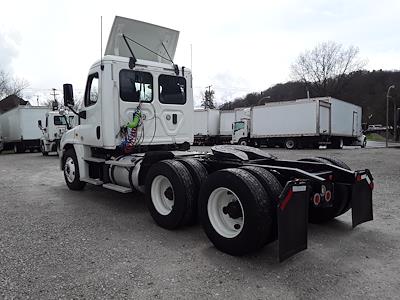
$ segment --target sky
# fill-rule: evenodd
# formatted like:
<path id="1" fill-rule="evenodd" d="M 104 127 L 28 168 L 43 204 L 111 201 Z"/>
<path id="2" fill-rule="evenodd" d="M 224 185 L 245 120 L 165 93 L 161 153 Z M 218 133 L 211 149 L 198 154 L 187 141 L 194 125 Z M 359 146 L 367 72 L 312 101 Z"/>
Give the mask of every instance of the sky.
<path id="1" fill-rule="evenodd" d="M 234 1 L 164 1 L 153 0 L 141 1 L 132 0 L 94 1 L 75 0 L 63 1 L 40 0 L 32 1 L 2 1 L 0 11 L 0 69 L 29 82 L 29 88 L 24 92 L 27 99 L 39 99 L 40 103 L 50 98 L 51 89 L 56 88 L 61 100 L 62 83 L 73 83 L 75 93 L 83 92 L 88 70 L 92 63 L 100 58 L 100 16 L 103 16 L 103 52 L 115 14 L 171 28 L 180 31 L 179 41 L 174 61 L 180 66 L 192 67 L 195 105 L 201 102 L 201 92 L 210 84 L 215 91 L 215 101 L 220 104 L 251 92 L 260 92 L 276 84 L 290 80 L 290 66 L 301 52 L 325 41 L 335 41 L 346 47 L 353 45 L 360 49 L 360 57 L 367 60 L 366 70 L 380 69 L 389 70 L 400 69 L 400 0 L 362 1 L 341 0 L 329 1 L 318 0 Z"/>

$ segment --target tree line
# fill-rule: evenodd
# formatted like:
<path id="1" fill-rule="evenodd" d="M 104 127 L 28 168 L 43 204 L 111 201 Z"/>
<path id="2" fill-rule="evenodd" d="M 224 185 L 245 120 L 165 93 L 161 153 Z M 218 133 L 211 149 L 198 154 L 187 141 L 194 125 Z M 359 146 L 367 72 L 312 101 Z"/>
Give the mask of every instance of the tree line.
<path id="1" fill-rule="evenodd" d="M 340 44 L 333 42 L 324 42 L 311 49 L 301 53 L 291 67 L 291 81 L 277 84 L 261 92 L 255 92 L 222 104 L 219 108 L 223 110 L 229 110 L 239 107 L 247 107 L 259 105 L 263 105 L 268 102 L 286 101 L 314 97 L 323 97 L 328 96 L 336 98 L 361 106 L 363 110 L 363 122 L 370 124 L 384 124 L 386 119 L 386 94 L 389 86 L 395 84 L 397 88 L 392 90 L 390 96 L 390 104 L 389 123 L 393 122 L 394 103 L 400 107 L 400 71 L 388 71 L 380 70 L 368 71 L 363 69 L 366 64 L 366 60 L 359 57 L 359 49 L 353 46 L 345 48 Z"/>

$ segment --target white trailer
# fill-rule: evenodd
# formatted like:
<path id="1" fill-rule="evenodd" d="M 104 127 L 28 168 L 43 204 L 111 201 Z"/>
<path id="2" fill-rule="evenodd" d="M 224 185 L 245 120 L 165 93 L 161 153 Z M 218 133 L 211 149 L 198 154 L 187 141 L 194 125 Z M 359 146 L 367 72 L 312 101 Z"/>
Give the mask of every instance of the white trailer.
<path id="1" fill-rule="evenodd" d="M 323 144 L 333 148 L 341 148 L 345 145 L 363 145 L 358 142 L 361 135 L 361 108 L 352 104 L 336 99 L 324 97 L 326 98 L 299 99 L 294 101 L 275 102 L 260 106 L 252 107 L 249 114 L 244 116 L 240 121 L 235 122 L 232 139 L 233 143 L 244 145 L 250 144 L 258 146 L 262 144 L 272 146 L 283 146 L 289 149 L 297 147 L 309 147 L 316 148 Z"/>
<path id="2" fill-rule="evenodd" d="M 41 131 L 37 125 L 38 120 L 44 121 L 46 112 L 48 112 L 49 108 L 41 106 L 30 106 L 20 105 L 0 115 L 0 121 L 3 133 L 4 149 L 6 150 L 13 149 L 15 153 L 20 153 L 28 150 L 32 151 L 40 149 L 40 139 L 42 135 Z"/>
<path id="3" fill-rule="evenodd" d="M 330 97 L 320 98 L 321 100 L 329 102 L 331 105 L 331 137 L 332 144 L 334 148 L 340 148 L 344 145 L 351 145 L 365 147 L 366 145 L 366 138 L 363 134 L 362 125 L 362 109 L 360 106 L 337 99 Z"/>
<path id="4" fill-rule="evenodd" d="M 233 124 L 235 121 L 235 111 L 231 110 L 221 110 L 220 112 L 219 127 L 219 138 L 222 143 L 226 143 L 231 141 Z"/>
<path id="5" fill-rule="evenodd" d="M 316 158 L 305 161 L 282 161 L 261 150 L 250 147 L 226 145 L 213 147 L 211 153 L 203 153 L 188 151 L 193 138 L 194 109 L 191 71 L 183 67 L 179 68 L 173 61 L 178 35 L 174 30 L 116 16 L 111 32 L 104 57 L 89 69 L 83 108 L 77 113 L 80 119 L 77 126 L 63 134 L 60 145 L 61 150 L 60 163 L 67 186 L 72 190 L 82 190 L 89 183 L 119 192 L 126 193 L 137 190 L 145 193 L 145 201 L 151 216 L 158 225 L 170 230 L 196 223 L 198 216 L 208 237 L 217 248 L 232 255 L 242 255 L 259 249 L 278 239 L 279 259 L 283 260 L 307 248 L 307 231 L 308 221 L 321 223 L 332 219 L 352 208 L 354 226 L 372 219 L 372 196 L 373 180 L 369 170 L 352 171 L 338 166 L 341 162 Z M 64 105 L 74 107 L 72 84 L 64 84 Z"/>
<path id="6" fill-rule="evenodd" d="M 195 109 L 194 112 L 193 124 L 194 144 L 201 145 L 211 145 L 217 143 L 219 135 L 219 120 L 220 114 L 219 110 L 215 109 Z"/>

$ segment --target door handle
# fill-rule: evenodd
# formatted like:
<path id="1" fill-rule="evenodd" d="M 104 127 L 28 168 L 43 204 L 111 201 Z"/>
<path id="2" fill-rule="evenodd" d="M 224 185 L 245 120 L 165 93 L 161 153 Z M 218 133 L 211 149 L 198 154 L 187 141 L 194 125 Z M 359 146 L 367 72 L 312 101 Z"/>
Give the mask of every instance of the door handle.
<path id="1" fill-rule="evenodd" d="M 173 124 L 177 124 L 177 114 L 173 114 L 172 116 L 172 120 Z"/>

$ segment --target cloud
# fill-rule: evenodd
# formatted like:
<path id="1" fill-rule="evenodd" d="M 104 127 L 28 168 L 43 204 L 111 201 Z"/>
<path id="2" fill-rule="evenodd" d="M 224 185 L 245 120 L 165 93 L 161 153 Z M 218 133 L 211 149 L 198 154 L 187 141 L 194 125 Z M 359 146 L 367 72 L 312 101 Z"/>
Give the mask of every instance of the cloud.
<path id="1" fill-rule="evenodd" d="M 17 47 L 20 41 L 20 35 L 16 32 L 1 32 L 0 30 L 0 69 L 5 71 L 7 72 L 11 72 L 12 68 L 12 61 L 18 57 L 18 52 Z"/>

